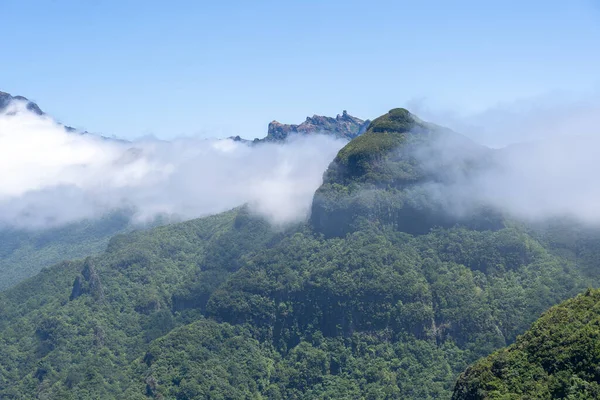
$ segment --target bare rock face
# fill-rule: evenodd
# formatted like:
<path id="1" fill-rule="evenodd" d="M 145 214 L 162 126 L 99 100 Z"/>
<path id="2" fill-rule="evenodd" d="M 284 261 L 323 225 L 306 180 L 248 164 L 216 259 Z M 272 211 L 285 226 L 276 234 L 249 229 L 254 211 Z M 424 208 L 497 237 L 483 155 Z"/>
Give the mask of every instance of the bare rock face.
<path id="1" fill-rule="evenodd" d="M 96 271 L 92 257 L 87 257 L 84 263 L 84 267 L 80 275 L 75 278 L 73 285 L 72 292 L 70 296 L 71 301 L 85 294 L 90 294 L 95 300 L 100 302 L 104 300 L 104 293 L 100 279 Z"/>
<path id="2" fill-rule="evenodd" d="M 71 301 L 79 297 L 83 294 L 83 279 L 81 275 L 80 275 L 76 277 L 74 281 L 70 298 Z"/>
<path id="3" fill-rule="evenodd" d="M 312 117 L 307 117 L 305 121 L 299 125 L 287 124 L 282 124 L 277 121 L 270 122 L 268 129 L 268 134 L 264 141 L 283 141 L 293 134 L 300 134 L 304 135 L 311 134 L 326 134 L 341 138 L 351 139 L 363 133 L 369 125 L 370 121 L 365 121 L 350 115 L 344 110 L 341 116 L 338 114 L 335 118 L 315 115 Z"/>

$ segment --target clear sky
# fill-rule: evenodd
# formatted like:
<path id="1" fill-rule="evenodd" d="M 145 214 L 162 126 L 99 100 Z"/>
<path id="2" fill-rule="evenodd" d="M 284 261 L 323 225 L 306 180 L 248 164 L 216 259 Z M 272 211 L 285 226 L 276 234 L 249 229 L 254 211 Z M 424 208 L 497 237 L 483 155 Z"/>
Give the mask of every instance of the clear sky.
<path id="1" fill-rule="evenodd" d="M 600 4 L 599 0 L 379 1 L 266 1 L 0 0 L 1 35 L 0 46 L 0 90 L 33 98 L 46 111 L 67 124 L 90 131 L 129 138 L 152 134 L 165 139 L 182 135 L 263 137 L 270 120 L 299 124 L 308 114 L 335 115 L 344 109 L 361 118 L 373 118 L 392 108 L 420 99 L 434 106 L 472 112 L 506 102 L 562 90 L 584 92 L 598 89 L 600 81 Z"/>

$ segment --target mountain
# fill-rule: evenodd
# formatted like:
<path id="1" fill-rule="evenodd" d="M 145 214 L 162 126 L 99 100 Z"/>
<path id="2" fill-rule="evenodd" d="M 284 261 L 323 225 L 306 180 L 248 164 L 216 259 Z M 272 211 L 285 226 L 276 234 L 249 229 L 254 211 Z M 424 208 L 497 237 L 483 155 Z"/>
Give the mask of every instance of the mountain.
<path id="1" fill-rule="evenodd" d="M 8 93 L 0 91 L 0 113 L 4 111 L 8 107 L 11 102 L 16 101 L 21 101 L 26 102 L 27 109 L 38 115 L 44 115 L 44 113 L 39 107 L 36 103 L 30 101 L 26 98 L 22 96 L 13 96 Z"/>
<path id="2" fill-rule="evenodd" d="M 340 138 L 351 139 L 360 135 L 365 131 L 371 121 L 364 121 L 350 115 L 344 110 L 341 116 L 338 114 L 335 118 L 313 115 L 313 117 L 307 117 L 305 121 L 298 125 L 294 125 L 282 124 L 277 121 L 272 121 L 268 127 L 268 133 L 264 141 L 280 141 L 284 140 L 293 134 L 306 134 L 325 133 L 333 135 Z"/>
<path id="3" fill-rule="evenodd" d="M 5 226 L 0 227 L 0 291 L 13 286 L 19 282 L 36 274 L 41 270 L 65 259 L 78 258 L 102 252 L 113 235 L 133 230 L 133 226 L 130 222 L 130 216 L 125 210 L 119 210 L 108 214 L 99 219 L 80 221 L 55 228 L 34 230 L 26 229 L 21 229 Z M 28 110 L 39 116 L 46 116 L 37 104 L 22 96 L 14 96 L 5 92 L 0 92 L 0 115 L 7 112 L 11 102 L 25 102 Z M 77 132 L 74 128 L 61 124 L 69 134 L 90 134 L 87 132 Z M 128 143 L 123 140 L 101 136 L 104 140 L 118 141 L 122 143 Z M 128 156 L 135 153 L 135 149 L 129 149 Z"/>
<path id="4" fill-rule="evenodd" d="M 311 221 L 316 230 L 328 236 L 344 236 L 363 221 L 378 221 L 393 225 L 404 232 L 413 233 L 425 233 L 435 226 L 451 226 L 460 222 L 466 224 L 471 221 L 482 224 L 489 228 L 499 228 L 502 222 L 492 214 L 484 219 L 481 210 L 457 218 L 445 212 L 441 204 L 437 204 L 423 191 L 424 183 L 442 183 L 450 179 L 455 171 L 464 170 L 467 174 L 488 159 L 492 151 L 475 143 L 463 136 L 450 130 L 420 120 L 405 109 L 394 109 L 373 121 L 366 132 L 352 141 L 340 151 L 324 175 L 324 181 L 314 198 Z M 455 159 L 447 159 L 450 152 Z"/>
<path id="5" fill-rule="evenodd" d="M 588 289 L 585 293 L 552 308 L 546 312 L 512 345 L 496 352 L 468 368 L 460 377 L 454 390 L 453 399 L 460 400 L 525 398 L 532 399 L 595 399 L 600 398 L 600 350 L 598 346 L 600 335 L 600 290 Z"/>
<path id="6" fill-rule="evenodd" d="M 84 220 L 58 227 L 45 229 L 21 229 L 8 226 L 0 226 L 0 291 L 13 286 L 19 282 L 36 274 L 41 270 L 65 259 L 78 258 L 100 253 L 104 251 L 109 240 L 113 235 L 133 230 L 130 212 L 123 210 L 117 210 L 98 219 Z M 6 113 L 11 102 L 25 102 L 28 110 L 39 116 L 47 116 L 37 104 L 22 96 L 14 96 L 5 92 L 0 92 L 0 114 Z M 89 135 L 89 132 L 78 132 L 74 128 L 60 124 L 69 134 L 78 134 Z M 124 163 L 136 155 L 136 148 L 130 148 L 123 159 Z M 123 140 L 101 136 L 105 140 L 117 141 L 123 143 L 129 143 Z"/>
<path id="7" fill-rule="evenodd" d="M 44 113 L 39 106 L 25 97 L 20 95 L 14 96 L 8 93 L 0 91 L 0 114 L 5 113 L 8 107 L 11 102 L 17 102 L 21 101 L 26 103 L 26 109 L 34 113 L 39 116 L 44 116 L 48 114 Z M 98 135 L 92 134 L 86 131 L 80 131 L 70 126 L 60 123 L 59 125 L 63 126 L 66 131 L 70 133 L 85 135 L 94 135 L 101 138 L 105 140 L 115 141 L 123 143 L 129 143 L 128 141 L 123 139 L 119 139 L 115 137 L 110 137 L 102 135 Z"/>
<path id="8" fill-rule="evenodd" d="M 135 229 L 124 211 L 120 210 L 105 216 L 99 220 L 86 220 L 51 229 L 35 230 L 0 227 L 0 292 L 27 278 L 31 277 L 44 268 L 66 259 L 78 258 L 96 254 L 104 250 L 111 236 Z M 351 116 L 344 112 L 342 116 L 338 116 L 337 119 L 314 116 L 310 125 L 306 123 L 300 125 L 300 131 L 306 133 L 325 132 L 328 128 L 335 134 L 351 134 L 367 122 Z M 14 101 L 26 102 L 28 109 L 40 116 L 47 116 L 37 104 L 22 96 L 14 96 L 5 92 L 0 92 L 0 114 L 5 113 L 10 103 Z M 124 155 L 122 161 L 126 163 L 138 156 L 141 151 L 133 146 Z M 68 133 L 89 135 L 88 132 L 79 133 L 72 127 L 62 125 Z M 101 136 L 104 140 L 116 141 L 127 144 L 124 140 Z M 298 126 L 293 125 L 293 130 L 298 131 Z M 268 140 L 264 139 L 256 142 L 261 143 Z M 234 140 L 245 141 L 238 137 Z"/>
<path id="9" fill-rule="evenodd" d="M 350 115 L 344 110 L 341 116 L 338 114 L 335 118 L 315 115 L 311 117 L 307 117 L 305 121 L 298 125 L 290 124 L 282 124 L 276 120 L 269 123 L 267 136 L 261 139 L 256 138 L 253 141 L 244 139 L 239 136 L 229 137 L 235 141 L 251 144 L 255 144 L 269 142 L 283 142 L 291 136 L 298 135 L 323 134 L 350 140 L 364 133 L 371 122 L 368 120 L 363 120 Z"/>
<path id="10" fill-rule="evenodd" d="M 290 124 L 282 124 L 277 121 L 273 121 L 269 123 L 267 136 L 262 139 L 257 138 L 252 141 L 244 139 L 239 136 L 231 137 L 232 140 L 248 143 L 282 142 L 291 136 L 296 135 L 324 134 L 349 140 L 358 136 L 365 132 L 370 120 L 365 121 L 349 115 L 345 109 L 341 115 L 338 114 L 335 118 L 315 115 L 311 117 L 307 117 L 305 121 L 298 125 Z"/>
<path id="11" fill-rule="evenodd" d="M 111 236 L 133 230 L 134 226 L 130 222 L 125 212 L 121 210 L 105 216 L 98 220 L 86 220 L 51 229 L 34 230 L 0 227 L 0 291 L 13 286 L 17 283 L 38 273 L 41 269 L 67 259 L 78 258 L 96 254 L 104 250 Z M 331 118 L 316 116 L 301 125 L 281 125 L 283 130 L 306 133 L 329 132 L 336 135 L 356 135 L 367 123 L 344 112 L 342 116 Z M 22 96 L 13 96 L 8 93 L 0 92 L 0 114 L 7 111 L 9 104 L 14 101 L 26 102 L 28 109 L 41 117 L 46 115 L 37 104 Z M 124 155 L 123 162 L 127 162 L 139 155 L 140 150 L 132 146 Z M 75 134 L 89 134 L 88 132 L 78 133 L 74 128 L 63 125 L 67 132 Z M 280 142 L 269 135 L 266 139 L 255 141 L 261 143 L 269 141 Z M 101 136 L 105 140 L 117 141 L 125 144 L 129 143 L 123 140 Z M 237 137 L 235 140 L 253 143 Z"/>
<path id="12" fill-rule="evenodd" d="M 571 241 L 571 231 L 556 224 L 540 230 L 482 208 L 467 216 L 448 216 L 419 189 L 424 185 L 452 179 L 448 172 L 484 168 L 490 151 L 451 131 L 423 121 L 402 108 L 393 110 L 372 122 L 365 133 L 351 140 L 339 153 L 324 175 L 324 182 L 315 195 L 311 219 L 305 223 L 277 230 L 243 206 L 211 217 L 114 236 L 103 253 L 81 260 L 62 262 L 0 294 L 0 398 L 101 399 L 229 399 L 339 399 L 450 398 L 458 375 L 477 360 L 515 341 L 545 309 L 600 283 L 599 265 L 593 256 L 600 248 L 599 235 Z M 441 140 L 462 151 L 460 158 L 447 158 Z M 587 263 L 577 261 L 585 253 Z"/>
<path id="13" fill-rule="evenodd" d="M 276 121 L 269 123 L 267 136 L 262 139 L 255 139 L 252 141 L 244 139 L 239 136 L 231 137 L 231 139 L 250 143 L 257 142 L 274 142 L 283 141 L 291 135 L 298 134 L 313 134 L 317 133 L 330 134 L 340 138 L 351 139 L 363 133 L 371 121 L 365 121 L 350 115 L 344 110 L 341 116 L 338 114 L 335 118 L 315 115 L 306 118 L 304 122 L 298 125 L 282 124 Z M 26 108 L 38 115 L 46 115 L 37 104 L 22 96 L 13 96 L 8 93 L 0 91 L 0 113 L 5 111 L 11 102 L 16 101 L 21 101 L 26 102 Z M 105 139 L 126 142 L 124 140 L 111 137 L 100 136 Z M 76 129 L 65 125 L 65 129 L 70 132 L 76 132 Z M 82 134 L 90 134 L 87 132 L 82 132 Z"/>
<path id="14" fill-rule="evenodd" d="M 0 291 L 4 290 L 15 285 L 25 279 L 35 275 L 42 269 L 67 259 L 79 258 L 100 253 L 104 251 L 109 240 L 114 235 L 132 230 L 129 217 L 126 212 L 116 211 L 96 220 L 85 220 L 55 228 L 36 230 L 21 229 L 6 227 L 0 230 Z"/>

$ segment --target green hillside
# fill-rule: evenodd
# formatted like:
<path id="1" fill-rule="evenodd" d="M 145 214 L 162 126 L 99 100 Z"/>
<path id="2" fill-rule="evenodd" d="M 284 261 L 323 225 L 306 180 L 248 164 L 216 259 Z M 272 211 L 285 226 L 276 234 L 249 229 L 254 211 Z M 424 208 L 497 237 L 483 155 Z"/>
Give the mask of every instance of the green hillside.
<path id="1" fill-rule="evenodd" d="M 39 230 L 30 230 L 10 228 L 0 229 L 0 292 L 36 274 L 42 269 L 64 260 L 84 257 L 104 251 L 109 240 L 113 235 L 131 230 L 130 218 L 122 212 L 115 212 L 97 220 L 88 220 L 70 224 L 61 227 Z"/>
<path id="2" fill-rule="evenodd" d="M 526 333 L 519 337 L 514 344 L 487 357 L 466 370 L 457 382 L 453 397 L 457 400 L 476 399 L 596 399 L 600 397 L 600 372 L 598 368 L 600 361 L 600 290 L 587 290 L 585 293 L 552 308 L 541 316 Z"/>
<path id="3" fill-rule="evenodd" d="M 83 260 L 65 262 L 43 270 L 40 274 L 0 294 L 0 398 L 89 399 L 419 399 L 450 398 L 458 375 L 476 360 L 512 343 L 546 309 L 598 283 L 598 268 L 592 257 L 600 248 L 597 236 L 561 226 L 530 227 L 480 209 L 468 218 L 449 217 L 427 202 L 411 203 L 417 182 L 445 179 L 447 168 L 475 168 L 486 160 L 487 150 L 448 130 L 423 122 L 399 108 L 373 121 L 368 131 L 343 148 L 325 174 L 324 183 L 315 196 L 311 221 L 279 231 L 243 207 L 210 217 L 113 237 L 104 253 Z M 448 138 L 466 154 L 453 163 L 445 161 L 425 167 L 409 150 L 412 143 L 428 144 Z M 356 204 L 356 195 L 367 189 L 373 195 Z"/>
<path id="4" fill-rule="evenodd" d="M 323 184 L 315 194 L 311 222 L 315 229 L 328 237 L 344 235 L 359 227 L 363 221 L 378 221 L 407 233 L 422 234 L 437 226 L 450 227 L 458 223 L 480 229 L 496 229 L 502 226 L 502 219 L 485 209 L 476 209 L 471 213 L 458 218 L 447 214 L 439 203 L 433 200 L 423 188 L 424 182 L 442 183 L 459 171 L 466 174 L 471 170 L 485 164 L 492 151 L 471 141 L 462 135 L 441 127 L 422 121 L 406 110 L 394 109 L 373 121 L 366 132 L 353 140 L 340 151 L 325 174 Z M 455 155 L 450 158 L 450 150 Z"/>

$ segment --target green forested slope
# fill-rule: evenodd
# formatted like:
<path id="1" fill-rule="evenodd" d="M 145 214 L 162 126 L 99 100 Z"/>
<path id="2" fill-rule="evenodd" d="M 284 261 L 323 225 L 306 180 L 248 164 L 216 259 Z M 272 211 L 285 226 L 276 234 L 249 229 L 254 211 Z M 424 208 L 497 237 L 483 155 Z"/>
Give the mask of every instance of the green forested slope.
<path id="1" fill-rule="evenodd" d="M 600 397 L 600 371 L 598 367 L 600 363 L 600 290 L 587 290 L 585 293 L 552 308 L 543 314 L 526 333 L 516 339 L 516 343 L 487 357 L 466 370 L 460 377 L 454 392 L 453 399 L 459 400 L 474 399 L 547 399 L 551 398 L 570 399 L 596 399 Z"/>
<path id="2" fill-rule="evenodd" d="M 55 398 L 85 398 L 91 392 L 91 398 L 114 396 L 122 392 L 127 364 L 145 351 L 147 344 L 179 324 L 195 319 L 196 310 L 174 314 L 171 307 L 183 287 L 192 287 L 199 277 L 207 275 L 216 286 L 235 259 L 252 247 L 263 243 L 270 234 L 269 226 L 263 221 L 248 222 L 248 215 L 234 211 L 213 217 L 113 238 L 102 257 L 56 265 L 0 295 L 0 398 L 33 398 L 38 394 Z M 224 263 L 226 267 L 213 274 L 215 263 Z M 219 255 L 216 259 L 207 253 Z"/>
<path id="3" fill-rule="evenodd" d="M 572 264 L 549 254 L 538 242 L 516 228 L 481 232 L 460 228 L 435 230 L 427 235 L 415 236 L 375 227 L 352 233 L 345 238 L 325 239 L 305 229 L 284 235 L 271 233 L 266 224 L 238 211 L 220 216 L 115 238 L 103 256 L 56 266 L 1 296 L 0 395 L 7 398 L 33 397 L 40 393 L 51 398 L 117 398 L 127 390 L 128 398 L 163 395 L 167 398 L 202 398 L 211 391 L 215 398 L 237 398 L 260 394 L 269 398 L 355 398 L 448 397 L 456 375 L 474 360 L 512 341 L 547 307 L 582 290 L 590 282 Z M 78 276 L 81 290 L 74 295 L 73 286 Z M 218 374 L 219 385 L 205 375 Z M 269 368 L 248 367 L 250 361 Z M 223 343 L 222 334 L 233 343 Z M 239 348 L 239 355 L 228 346 Z"/>
<path id="4" fill-rule="evenodd" d="M 434 200 L 424 188 L 423 183 L 442 183 L 458 175 L 468 176 L 469 172 L 486 164 L 492 151 L 471 141 L 458 133 L 422 121 L 404 109 L 398 108 L 374 120 L 366 132 L 353 140 L 340 151 L 325 173 L 323 183 L 314 196 L 311 219 L 314 229 L 328 237 L 342 236 L 355 229 L 365 220 L 374 220 L 395 227 L 403 232 L 422 234 L 437 226 L 451 227 L 458 222 L 476 229 L 496 229 L 502 226 L 501 217 L 479 206 L 459 217 L 447 213 L 439 202 Z"/>
<path id="5" fill-rule="evenodd" d="M 277 231 L 243 207 L 216 216 L 113 237 L 104 253 L 85 260 L 59 263 L 0 295 L 0 398 L 92 399 L 149 398 L 176 399 L 339 399 L 450 398 L 458 374 L 477 359 L 513 342 L 545 309 L 598 283 L 598 267 L 592 260 L 600 246 L 592 232 L 583 239 L 562 227 L 531 228 L 482 211 L 469 221 L 448 219 L 440 214 L 414 213 L 414 207 L 401 201 L 408 187 L 406 169 L 412 161 L 403 157 L 404 139 L 421 140 L 449 133 L 414 118 L 400 109 L 374 121 L 370 130 L 343 149 L 326 174 L 324 184 L 315 197 L 313 217 L 308 223 Z M 353 207 L 354 189 L 366 183 L 375 195 L 363 210 Z M 417 165 L 418 180 L 438 179 Z M 334 190 L 339 201 L 318 204 Z M 402 118 L 407 118 L 417 127 L 406 130 Z M 328 212 L 337 213 L 339 220 L 325 218 Z M 364 159 L 362 149 L 376 149 Z M 386 136 L 400 140 L 388 146 Z M 380 200 L 392 197 L 391 205 Z"/>
<path id="6" fill-rule="evenodd" d="M 15 285 L 25 279 L 35 275 L 43 268 L 48 267 L 60 261 L 82 257 L 102 252 L 113 235 L 131 230 L 130 219 L 125 213 L 115 212 L 97 220 L 88 220 L 67 225 L 62 227 L 37 230 L 29 230 L 10 228 L 0 228 L 0 291 Z"/>

